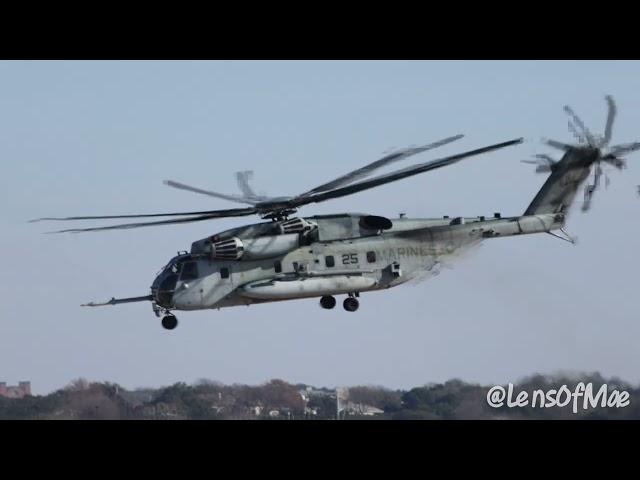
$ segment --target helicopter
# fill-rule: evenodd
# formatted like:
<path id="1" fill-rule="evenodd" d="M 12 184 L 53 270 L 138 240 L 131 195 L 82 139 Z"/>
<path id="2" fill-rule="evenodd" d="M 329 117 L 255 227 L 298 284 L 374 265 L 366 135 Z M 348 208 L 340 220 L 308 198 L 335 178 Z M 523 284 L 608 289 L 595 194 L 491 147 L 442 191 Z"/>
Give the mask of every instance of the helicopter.
<path id="1" fill-rule="evenodd" d="M 251 172 L 237 172 L 236 178 L 241 194 L 226 194 L 194 187 L 171 180 L 164 181 L 170 187 L 242 204 L 243 208 L 182 212 L 129 215 L 55 217 L 40 218 L 32 221 L 60 221 L 101 220 L 167 217 L 163 219 L 86 228 L 71 228 L 49 233 L 76 233 L 191 223 L 221 218 L 259 215 L 263 221 L 230 229 L 193 242 L 190 249 L 172 258 L 153 280 L 150 295 L 83 304 L 92 307 L 147 301 L 165 329 L 172 330 L 179 324 L 174 312 L 212 309 L 318 297 L 322 309 L 333 309 L 337 302 L 335 296 L 344 294 L 343 307 L 348 313 L 358 311 L 360 293 L 384 290 L 401 285 L 426 273 L 435 273 L 443 262 L 487 239 L 543 232 L 575 244 L 563 228 L 577 192 L 593 170 L 595 179 L 585 187 L 583 211 L 588 210 L 603 173 L 602 163 L 620 169 L 626 167 L 622 155 L 640 149 L 640 142 L 609 147 L 616 110 L 612 97 L 606 96 L 608 111 L 604 135 L 594 136 L 570 107 L 564 107 L 570 118 L 569 128 L 579 142 L 576 146 L 548 139 L 545 144 L 564 152 L 559 161 L 543 153 L 523 162 L 535 164 L 537 173 L 551 173 L 522 216 L 503 217 L 497 212 L 493 216 L 424 218 L 388 217 L 366 213 L 344 213 L 303 217 L 294 216 L 300 207 L 346 196 L 450 165 L 465 159 L 522 143 L 523 137 L 422 163 L 371 178 L 375 171 L 415 155 L 455 142 L 464 135 L 457 135 L 424 145 L 397 150 L 363 167 L 295 196 L 270 197 L 257 194 L 249 184 Z"/>

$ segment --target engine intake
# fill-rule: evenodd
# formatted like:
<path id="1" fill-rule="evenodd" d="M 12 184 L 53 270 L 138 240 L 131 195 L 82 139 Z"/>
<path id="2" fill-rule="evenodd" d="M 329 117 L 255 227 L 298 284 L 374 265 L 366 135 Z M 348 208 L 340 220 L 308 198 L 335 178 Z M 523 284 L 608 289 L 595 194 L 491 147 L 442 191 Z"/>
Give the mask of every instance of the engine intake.
<path id="1" fill-rule="evenodd" d="M 313 227 L 313 225 L 307 221 L 301 218 L 296 217 L 292 219 L 284 221 L 279 223 L 278 228 L 280 234 L 284 235 L 286 234 L 299 233 L 311 230 Z"/>
<path id="2" fill-rule="evenodd" d="M 212 243 L 211 252 L 212 257 L 216 259 L 235 260 L 241 259 L 244 254 L 244 246 L 242 241 L 236 237 L 232 237 L 232 238 L 218 242 Z"/>
<path id="3" fill-rule="evenodd" d="M 284 235 L 267 236 L 255 238 L 249 238 L 242 240 L 236 237 L 217 242 L 211 243 L 211 254 L 212 258 L 222 260 L 238 260 L 243 259 L 250 260 L 270 258 L 286 254 L 299 246 L 299 234 L 288 234 Z"/>
<path id="4" fill-rule="evenodd" d="M 387 230 L 392 228 L 393 224 L 388 218 L 384 217 L 371 215 L 362 216 L 359 221 L 359 226 L 364 229 L 369 230 Z"/>

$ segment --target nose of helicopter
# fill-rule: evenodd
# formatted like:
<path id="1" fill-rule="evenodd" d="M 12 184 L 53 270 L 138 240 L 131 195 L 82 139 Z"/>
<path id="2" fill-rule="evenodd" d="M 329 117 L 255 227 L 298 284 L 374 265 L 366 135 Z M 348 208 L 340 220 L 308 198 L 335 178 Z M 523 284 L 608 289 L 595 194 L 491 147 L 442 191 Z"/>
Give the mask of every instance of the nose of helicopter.
<path id="1" fill-rule="evenodd" d="M 152 293 L 153 298 L 156 304 L 160 306 L 165 308 L 169 308 L 173 307 L 173 291 L 161 290 L 153 290 Z"/>
<path id="2" fill-rule="evenodd" d="M 153 298 L 156 304 L 167 309 L 173 307 L 174 301 L 173 296 L 174 298 L 175 289 L 178 277 L 176 274 L 163 272 L 155 278 L 151 288 Z"/>

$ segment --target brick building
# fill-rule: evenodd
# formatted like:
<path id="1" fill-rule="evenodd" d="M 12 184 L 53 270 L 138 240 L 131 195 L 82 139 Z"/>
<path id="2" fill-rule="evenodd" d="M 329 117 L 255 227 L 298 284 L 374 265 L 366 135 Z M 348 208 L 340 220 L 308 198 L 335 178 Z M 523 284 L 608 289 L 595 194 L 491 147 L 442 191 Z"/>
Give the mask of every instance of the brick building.
<path id="1" fill-rule="evenodd" d="M 23 382 L 19 382 L 18 386 L 7 386 L 5 382 L 0 382 L 0 396 L 10 398 L 21 398 L 31 395 L 31 385 L 29 381 L 25 381 Z"/>

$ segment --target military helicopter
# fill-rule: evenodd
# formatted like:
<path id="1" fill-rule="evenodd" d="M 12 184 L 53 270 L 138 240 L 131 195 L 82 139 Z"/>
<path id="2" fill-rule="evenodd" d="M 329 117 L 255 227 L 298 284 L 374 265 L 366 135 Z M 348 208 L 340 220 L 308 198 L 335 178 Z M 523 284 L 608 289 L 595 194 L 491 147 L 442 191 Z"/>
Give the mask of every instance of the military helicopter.
<path id="1" fill-rule="evenodd" d="M 197 222 L 220 218 L 260 215 L 264 221 L 231 229 L 193 242 L 190 251 L 181 253 L 170 260 L 153 281 L 150 295 L 116 299 L 101 303 L 88 303 L 82 306 L 99 306 L 148 301 L 165 329 L 172 330 L 179 324 L 173 311 L 210 309 L 318 297 L 321 308 L 332 309 L 336 306 L 335 295 L 346 295 L 342 305 L 347 312 L 358 311 L 360 293 L 382 290 L 401 285 L 425 273 L 435 272 L 441 263 L 488 238 L 537 233 L 546 233 L 573 242 L 563 229 L 569 209 L 579 188 L 594 167 L 594 183 L 586 186 L 584 210 L 588 209 L 594 192 L 598 188 L 604 162 L 621 170 L 625 164 L 619 156 L 640 149 L 640 142 L 608 148 L 616 110 L 612 97 L 606 97 L 609 108 L 604 136 L 595 138 L 568 106 L 564 109 L 571 116 L 570 128 L 579 141 L 577 146 L 550 140 L 545 143 L 565 152 L 559 162 L 545 154 L 525 162 L 536 163 L 538 172 L 550 172 L 550 175 L 523 215 L 503 217 L 497 212 L 491 217 L 390 218 L 363 213 L 348 213 L 299 217 L 293 216 L 301 206 L 342 197 L 453 164 L 464 159 L 522 143 L 520 138 L 407 167 L 387 174 L 367 179 L 378 169 L 458 140 L 461 134 L 422 146 L 401 149 L 367 165 L 298 195 L 289 197 L 270 197 L 256 194 L 249 184 L 251 172 L 238 172 L 237 180 L 241 195 L 226 194 L 205 190 L 174 181 L 164 181 L 168 186 L 242 204 L 244 208 L 152 214 L 41 218 L 33 221 L 64 221 L 164 217 L 177 218 L 85 228 L 66 229 L 51 233 L 78 233 Z"/>

